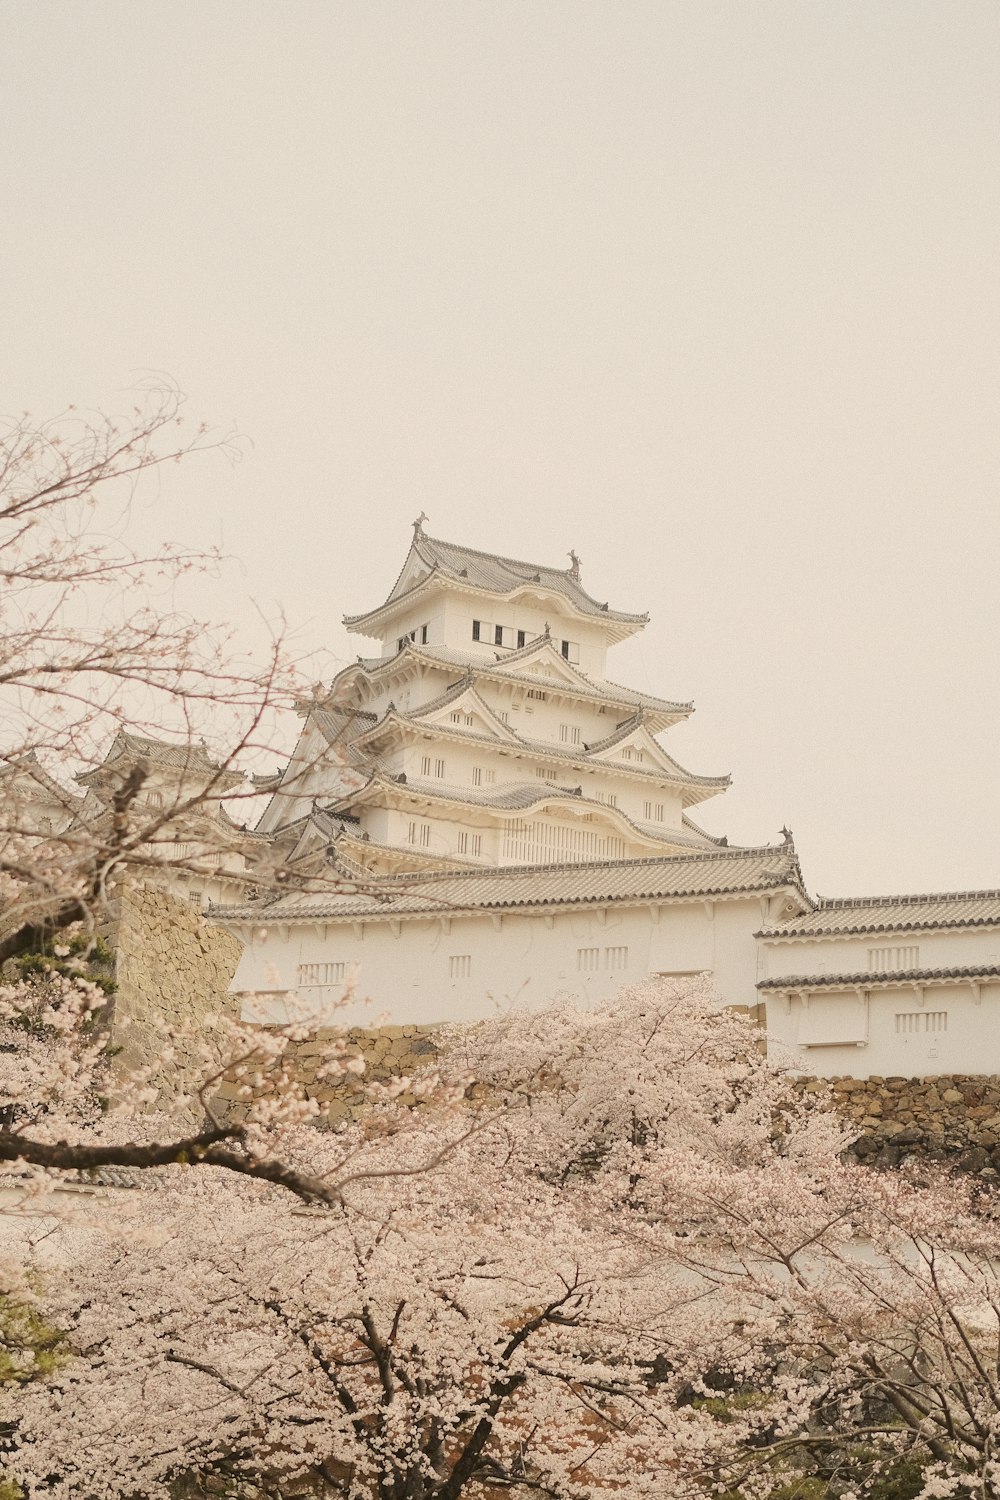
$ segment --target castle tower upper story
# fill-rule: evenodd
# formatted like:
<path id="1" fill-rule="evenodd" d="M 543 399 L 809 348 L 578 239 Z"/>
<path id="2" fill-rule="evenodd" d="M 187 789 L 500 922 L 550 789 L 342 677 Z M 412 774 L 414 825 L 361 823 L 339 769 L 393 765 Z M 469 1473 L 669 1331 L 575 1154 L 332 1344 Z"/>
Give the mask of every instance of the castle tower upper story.
<path id="1" fill-rule="evenodd" d="M 382 650 L 339 673 L 328 693 L 303 706 L 304 732 L 258 827 L 282 836 L 292 859 L 341 857 L 377 873 L 462 864 L 493 865 L 642 857 L 716 846 L 687 816 L 687 808 L 725 789 L 729 778 L 696 776 L 679 765 L 655 737 L 690 715 L 693 705 L 652 697 L 606 678 L 607 648 L 644 628 L 649 616 L 612 609 L 586 593 L 575 553 L 565 570 L 493 555 L 427 536 L 420 518 L 398 579 L 382 605 L 344 620 L 349 629 L 379 641 Z"/>
<path id="2" fill-rule="evenodd" d="M 625 613 L 593 599 L 582 586 L 579 560 L 573 552 L 569 569 L 558 569 L 490 554 L 431 537 L 423 530 L 423 517 L 414 522 L 413 541 L 398 577 L 385 602 L 373 610 L 343 619 L 349 631 L 380 640 L 384 657 L 394 656 L 405 642 L 460 651 L 473 659 L 495 659 L 495 653 L 511 653 L 548 632 L 563 657 L 590 675 L 604 677 L 608 647 L 644 629 L 649 614 Z"/>

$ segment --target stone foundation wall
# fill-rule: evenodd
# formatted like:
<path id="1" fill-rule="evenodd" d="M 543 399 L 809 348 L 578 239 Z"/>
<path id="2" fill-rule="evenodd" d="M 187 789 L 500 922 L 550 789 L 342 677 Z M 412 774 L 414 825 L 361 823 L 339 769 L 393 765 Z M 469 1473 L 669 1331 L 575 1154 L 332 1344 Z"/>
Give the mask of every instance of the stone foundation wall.
<path id="1" fill-rule="evenodd" d="M 196 909 L 159 888 L 131 883 L 122 890 L 117 920 L 107 934 L 116 952 L 116 990 L 113 1007 L 112 1043 L 116 1050 L 115 1066 L 124 1072 L 153 1065 L 151 1084 L 159 1089 L 158 1108 L 170 1108 L 177 1096 L 201 1081 L 197 1040 L 177 1040 L 173 1060 L 162 1062 L 163 1023 L 187 1026 L 203 1036 L 210 1031 L 212 1014 L 237 1014 L 228 987 L 243 948 L 237 937 L 205 922 Z"/>
<path id="2" fill-rule="evenodd" d="M 796 1086 L 808 1097 L 831 1104 L 857 1132 L 848 1151 L 856 1160 L 881 1167 L 896 1167 L 909 1158 L 922 1158 L 945 1163 L 988 1179 L 1000 1177 L 1000 1076 L 954 1074 L 912 1078 L 874 1076 L 867 1078 L 799 1079 Z"/>
<path id="3" fill-rule="evenodd" d="M 310 1040 L 290 1044 L 285 1055 L 295 1079 L 303 1088 L 305 1094 L 320 1105 L 320 1119 L 331 1126 L 359 1117 L 366 1108 L 365 1089 L 367 1084 L 392 1077 L 411 1076 L 432 1065 L 438 1055 L 434 1026 L 405 1025 L 365 1030 L 320 1030 Z M 361 1074 L 331 1079 L 316 1077 L 322 1057 L 331 1041 L 345 1036 L 347 1056 L 363 1056 L 366 1070 Z M 240 1089 L 235 1083 L 224 1081 L 219 1088 L 213 1106 L 228 1119 L 238 1121 L 246 1116 L 246 1106 L 240 1103 Z M 405 1092 L 398 1097 L 404 1103 L 414 1102 Z"/>

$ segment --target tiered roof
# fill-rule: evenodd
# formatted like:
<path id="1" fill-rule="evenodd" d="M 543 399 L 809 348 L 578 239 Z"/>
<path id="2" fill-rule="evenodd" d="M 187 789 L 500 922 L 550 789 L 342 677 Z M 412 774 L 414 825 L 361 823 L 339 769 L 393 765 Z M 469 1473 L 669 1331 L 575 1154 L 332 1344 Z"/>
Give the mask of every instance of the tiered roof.
<path id="1" fill-rule="evenodd" d="M 902 986 L 938 986 L 962 982 L 989 981 L 1000 977 L 1000 965 L 985 964 L 954 967 L 912 969 L 897 971 L 861 972 L 804 976 L 774 976 L 758 982 L 756 988 L 763 993 L 777 993 L 800 990 L 887 989 Z"/>
<path id="2" fill-rule="evenodd" d="M 720 852 L 715 851 L 658 858 L 515 866 L 474 871 L 458 870 L 387 877 L 379 882 L 379 898 L 322 892 L 292 891 L 272 901 L 211 909 L 211 915 L 220 921 L 273 923 L 348 920 L 388 920 L 402 915 L 436 917 L 485 911 L 543 911 L 548 909 L 599 906 L 607 903 L 664 904 L 694 899 L 731 898 L 791 888 L 807 903 L 797 856 L 790 845 Z"/>
<path id="3" fill-rule="evenodd" d="M 478 678 L 565 694 L 585 701 L 634 711 L 642 708 L 650 725 L 657 732 L 689 717 L 694 711 L 693 703 L 664 700 L 608 680 L 591 678 L 577 666 L 569 664 L 552 648 L 552 659 L 562 670 L 562 679 L 558 680 L 540 671 L 534 674 L 520 665 L 538 651 L 545 638 L 541 637 L 518 650 L 494 653 L 492 662 L 488 657 L 444 646 L 419 645 L 407 641 L 393 657 L 362 658 L 339 674 L 331 689 L 331 695 L 350 687 L 359 675 L 376 679 L 382 676 L 407 676 L 416 668 L 457 668 Z"/>
<path id="4" fill-rule="evenodd" d="M 614 610 L 590 597 L 580 582 L 579 563 L 574 554 L 570 568 L 562 569 L 483 552 L 428 536 L 417 521 L 411 548 L 403 567 L 385 602 L 375 610 L 343 618 L 348 630 L 368 634 L 366 627 L 377 626 L 379 616 L 389 617 L 395 605 L 440 582 L 479 593 L 489 593 L 507 601 L 524 592 L 542 592 L 559 597 L 570 612 L 615 623 L 619 628 L 614 634 L 630 633 L 648 623 L 648 615 Z"/>
<path id="5" fill-rule="evenodd" d="M 872 934 L 969 927 L 1000 926 L 1000 890 L 954 892 L 865 898 L 819 899 L 811 911 L 765 927 L 758 935 L 768 939 Z"/>

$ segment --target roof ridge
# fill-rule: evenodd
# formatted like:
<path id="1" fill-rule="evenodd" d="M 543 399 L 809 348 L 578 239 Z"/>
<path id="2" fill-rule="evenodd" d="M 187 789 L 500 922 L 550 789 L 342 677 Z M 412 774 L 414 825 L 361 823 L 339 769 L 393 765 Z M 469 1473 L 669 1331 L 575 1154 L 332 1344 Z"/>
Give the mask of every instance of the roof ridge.
<path id="1" fill-rule="evenodd" d="M 439 537 L 434 537 L 424 531 L 421 538 L 428 542 L 471 554 L 473 556 L 509 564 L 519 567 L 540 569 L 547 572 L 560 573 L 571 581 L 579 583 L 579 579 L 573 578 L 571 568 L 561 569 L 501 554 L 494 554 L 483 550 L 470 547 L 462 543 L 454 543 Z"/>
<path id="2" fill-rule="evenodd" d="M 981 889 L 946 892 L 937 892 L 878 896 L 829 898 L 817 897 L 816 909 L 820 911 L 827 910 L 844 910 L 906 904 L 929 904 L 944 901 L 979 899 L 1000 899 L 1000 889 Z"/>
<path id="3" fill-rule="evenodd" d="M 634 858 L 550 862 L 535 864 L 478 867 L 475 872 L 478 877 L 512 877 L 551 871 L 575 870 L 584 867 L 588 869 L 659 866 L 665 863 L 704 860 L 725 862 L 740 858 L 769 855 L 789 858 L 797 870 L 798 862 L 794 854 L 781 845 L 767 845 L 755 847 L 716 849 L 696 849 L 688 853 L 669 855 L 653 855 Z M 427 876 L 405 872 L 385 877 L 385 882 L 403 884 L 419 879 L 443 879 L 456 874 L 468 874 L 467 868 L 456 868 L 452 870 L 437 871 Z"/>

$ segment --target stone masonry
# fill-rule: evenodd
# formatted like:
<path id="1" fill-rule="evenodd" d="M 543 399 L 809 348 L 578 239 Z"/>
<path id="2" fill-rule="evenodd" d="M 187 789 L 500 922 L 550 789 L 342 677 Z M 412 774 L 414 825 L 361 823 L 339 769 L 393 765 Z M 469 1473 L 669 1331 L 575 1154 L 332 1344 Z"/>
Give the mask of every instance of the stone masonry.
<path id="1" fill-rule="evenodd" d="M 945 1163 L 987 1179 L 1000 1179 L 1000 1077 L 959 1074 L 931 1077 L 887 1077 L 816 1079 L 799 1078 L 796 1086 L 807 1096 L 834 1106 L 857 1132 L 848 1151 L 856 1160 L 880 1167 L 895 1167 L 911 1157 Z"/>

